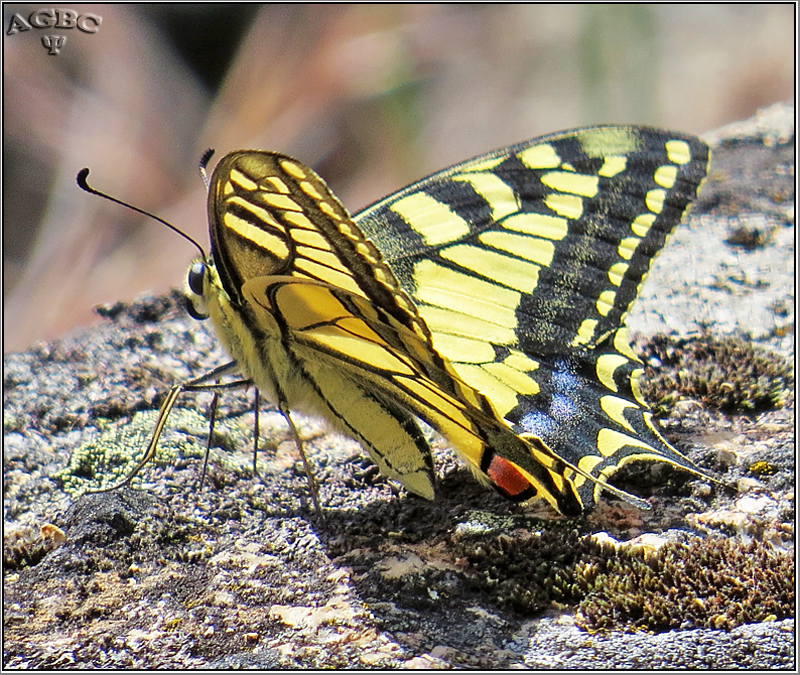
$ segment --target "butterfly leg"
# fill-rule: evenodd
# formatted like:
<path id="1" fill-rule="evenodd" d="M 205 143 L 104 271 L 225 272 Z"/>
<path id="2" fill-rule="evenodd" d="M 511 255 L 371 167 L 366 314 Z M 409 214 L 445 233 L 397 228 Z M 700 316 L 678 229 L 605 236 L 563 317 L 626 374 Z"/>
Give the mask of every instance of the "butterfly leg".
<path id="1" fill-rule="evenodd" d="M 205 479 L 211 444 L 214 428 L 219 398 L 219 392 L 215 390 L 209 410 L 209 431 L 207 439 L 206 450 L 204 457 L 204 459 L 199 488 L 202 488 Z"/>
<path id="2" fill-rule="evenodd" d="M 218 382 L 207 384 L 207 380 L 218 379 L 221 375 L 229 374 L 236 371 L 237 367 L 236 362 L 230 362 L 198 377 L 179 384 L 171 388 L 161 407 L 154 431 L 147 449 L 143 457 L 137 465 L 123 481 L 111 487 L 87 492 L 92 493 L 105 492 L 128 486 L 155 454 L 158 442 L 171 412 L 180 394 L 186 391 L 212 391 L 216 393 L 224 390 L 252 385 L 251 380 L 239 380 L 222 384 Z M 209 447 L 211 434 L 209 434 L 208 448 Z M 212 432 L 213 430 L 213 416 L 212 418 Z M 216 408 L 215 402 L 211 403 Z"/>
<path id="3" fill-rule="evenodd" d="M 254 389 L 254 433 L 253 456 L 253 475 L 263 482 L 263 478 L 259 473 L 257 469 L 257 460 L 258 446 L 260 438 L 259 411 L 260 407 L 260 397 L 258 389 Z M 207 464 L 210 452 L 211 441 L 213 434 L 219 397 L 219 391 L 215 391 L 209 411 L 209 431 L 203 469 L 201 476 L 200 487 L 202 487 L 206 473 Z"/>
<path id="4" fill-rule="evenodd" d="M 283 396 L 279 395 L 278 409 L 287 422 L 291 436 L 298 450 L 301 457 L 309 484 L 309 488 L 316 513 L 320 518 L 324 519 L 324 515 L 320 506 L 317 483 L 310 464 L 304 451 L 301 439 L 292 419 L 291 420 L 289 407 Z"/>
<path id="5" fill-rule="evenodd" d="M 259 390 L 256 387 L 254 398 L 254 434 L 253 457 L 253 474 L 263 482 L 263 479 L 259 473 L 257 467 L 257 460 L 258 446 L 260 434 L 259 416 L 260 400 Z"/>

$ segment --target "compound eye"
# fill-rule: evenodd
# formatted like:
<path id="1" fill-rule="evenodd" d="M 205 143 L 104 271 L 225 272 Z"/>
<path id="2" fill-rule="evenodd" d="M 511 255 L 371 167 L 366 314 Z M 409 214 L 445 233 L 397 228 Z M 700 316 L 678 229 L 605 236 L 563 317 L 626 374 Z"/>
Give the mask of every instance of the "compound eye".
<path id="1" fill-rule="evenodd" d="M 189 270 L 187 278 L 187 283 L 190 290 L 195 294 L 199 296 L 203 296 L 203 288 L 205 276 L 207 271 L 205 263 L 201 261 L 197 261 L 192 264 Z"/>

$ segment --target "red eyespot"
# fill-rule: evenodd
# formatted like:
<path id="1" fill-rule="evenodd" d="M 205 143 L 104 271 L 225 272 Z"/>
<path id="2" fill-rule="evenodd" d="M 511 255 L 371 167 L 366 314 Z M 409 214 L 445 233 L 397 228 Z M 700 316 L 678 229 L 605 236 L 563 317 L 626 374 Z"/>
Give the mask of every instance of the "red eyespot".
<path id="1" fill-rule="evenodd" d="M 536 491 L 533 486 L 512 463 L 495 454 L 491 460 L 486 470 L 487 474 L 493 482 L 496 489 L 507 498 L 516 501 L 525 501 L 535 496 Z"/>

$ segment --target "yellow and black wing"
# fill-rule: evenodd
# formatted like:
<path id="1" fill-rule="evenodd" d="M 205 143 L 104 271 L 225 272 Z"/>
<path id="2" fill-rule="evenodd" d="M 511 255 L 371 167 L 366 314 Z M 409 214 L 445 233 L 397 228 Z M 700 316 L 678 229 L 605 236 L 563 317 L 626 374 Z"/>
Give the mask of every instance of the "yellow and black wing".
<path id="1" fill-rule="evenodd" d="M 615 126 L 578 129 L 531 140 L 467 161 L 424 179 L 356 214 L 353 220 L 374 243 L 430 330 L 434 347 L 463 381 L 480 391 L 520 437 L 539 440 L 570 467 L 564 477 L 574 483 L 585 508 L 595 501 L 602 482 L 626 462 L 639 459 L 664 461 L 697 472 L 696 467 L 662 438 L 637 387 L 642 366 L 630 347 L 623 321 L 655 256 L 696 195 L 709 166 L 709 149 L 699 138 L 652 128 Z"/>
<path id="2" fill-rule="evenodd" d="M 543 497 L 564 513 L 573 514 L 592 505 L 605 479 L 627 460 L 644 458 L 666 461 L 696 471 L 695 467 L 660 437 L 636 388 L 640 369 L 621 325 L 652 259 L 695 195 L 706 170 L 709 150 L 696 138 L 640 127 L 607 127 L 571 131 L 511 146 L 435 174 L 375 204 L 351 218 L 317 174 L 290 157 L 271 152 L 237 151 L 222 159 L 212 175 L 209 203 L 213 258 L 201 262 L 202 274 L 188 280 L 244 375 L 284 408 L 306 408 L 322 415 L 363 444 L 383 472 L 425 497 L 433 497 L 433 468 L 430 450 L 414 418 L 422 418 L 449 439 L 475 472 L 514 500 Z"/>

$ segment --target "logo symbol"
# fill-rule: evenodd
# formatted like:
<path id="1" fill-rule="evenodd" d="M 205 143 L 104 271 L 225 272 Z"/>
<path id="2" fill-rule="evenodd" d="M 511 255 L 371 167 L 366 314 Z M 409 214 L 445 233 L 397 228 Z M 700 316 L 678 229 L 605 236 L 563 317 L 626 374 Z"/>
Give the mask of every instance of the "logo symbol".
<path id="1" fill-rule="evenodd" d="M 42 43 L 49 51 L 49 55 L 58 55 L 61 48 L 63 48 L 67 40 L 67 36 L 53 35 L 46 35 L 42 37 Z"/>
<path id="2" fill-rule="evenodd" d="M 98 32 L 103 17 L 91 13 L 81 14 L 71 9 L 56 8 L 42 8 L 34 11 L 26 18 L 16 12 L 10 19 L 6 34 L 10 36 L 15 34 L 33 29 L 71 29 L 76 28 L 83 33 L 92 34 Z M 44 35 L 42 39 L 42 43 L 50 55 L 58 55 L 65 45 L 67 37 L 59 35 Z"/>

